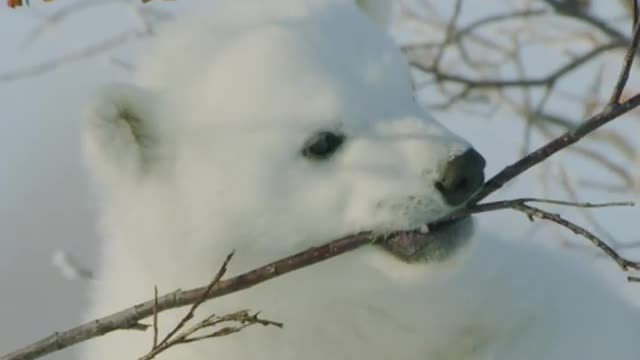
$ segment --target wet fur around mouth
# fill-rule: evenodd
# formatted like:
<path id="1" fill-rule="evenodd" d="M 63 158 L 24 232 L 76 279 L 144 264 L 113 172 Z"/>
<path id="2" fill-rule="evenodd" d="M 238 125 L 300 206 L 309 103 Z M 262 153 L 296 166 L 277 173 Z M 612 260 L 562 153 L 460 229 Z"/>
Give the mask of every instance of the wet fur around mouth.
<path id="1" fill-rule="evenodd" d="M 473 232 L 474 222 L 470 215 L 465 217 L 444 222 L 433 223 L 426 225 L 427 231 L 418 229 L 405 231 L 400 231 L 390 234 L 376 244 L 380 247 L 402 261 L 408 263 L 416 263 L 437 262 L 445 260 L 454 255 L 470 241 Z"/>

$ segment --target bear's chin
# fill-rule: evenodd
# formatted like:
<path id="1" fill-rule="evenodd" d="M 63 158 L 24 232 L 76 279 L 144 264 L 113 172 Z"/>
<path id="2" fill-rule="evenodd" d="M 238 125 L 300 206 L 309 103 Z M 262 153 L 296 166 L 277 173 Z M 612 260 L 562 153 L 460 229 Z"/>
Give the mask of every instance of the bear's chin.
<path id="1" fill-rule="evenodd" d="M 415 263 L 438 262 L 445 261 L 456 254 L 469 243 L 472 237 L 474 226 L 474 221 L 470 215 L 462 218 L 426 225 L 414 230 L 401 231 L 395 232 L 385 237 L 382 241 L 378 242 L 378 246 L 400 260 L 406 263 Z"/>

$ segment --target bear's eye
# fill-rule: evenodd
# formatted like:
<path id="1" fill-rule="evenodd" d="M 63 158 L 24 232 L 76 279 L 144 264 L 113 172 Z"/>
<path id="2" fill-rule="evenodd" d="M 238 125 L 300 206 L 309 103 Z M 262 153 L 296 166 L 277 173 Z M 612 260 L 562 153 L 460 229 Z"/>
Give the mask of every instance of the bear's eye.
<path id="1" fill-rule="evenodd" d="M 306 157 L 312 159 L 319 159 L 321 160 L 329 158 L 343 143 L 345 136 L 341 134 L 337 134 L 329 131 L 323 131 L 314 135 L 309 139 L 305 143 L 302 150 L 302 154 Z"/>

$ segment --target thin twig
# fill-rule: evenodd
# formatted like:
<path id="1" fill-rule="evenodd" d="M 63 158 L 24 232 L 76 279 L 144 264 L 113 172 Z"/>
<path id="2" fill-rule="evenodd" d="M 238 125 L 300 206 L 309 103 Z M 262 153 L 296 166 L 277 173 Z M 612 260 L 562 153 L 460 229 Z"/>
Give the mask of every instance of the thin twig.
<path id="1" fill-rule="evenodd" d="M 495 15 L 491 15 L 481 19 L 473 22 L 460 29 L 454 36 L 454 40 L 458 40 L 462 37 L 470 33 L 474 30 L 480 27 L 502 21 L 512 21 L 515 19 L 525 18 L 544 15 L 548 13 L 548 11 L 543 9 L 527 9 L 520 11 L 513 11 L 513 12 Z"/>
<path id="2" fill-rule="evenodd" d="M 205 298 L 207 300 L 219 297 L 235 292 L 247 289 L 290 272 L 318 263 L 373 242 L 370 232 L 366 232 L 335 240 L 324 245 L 309 249 L 220 282 L 210 288 L 210 284 L 206 286 L 187 290 L 178 290 L 159 297 L 156 309 L 160 312 L 193 304 Z M 0 360 L 31 360 L 113 331 L 127 329 L 138 324 L 140 320 L 153 315 L 155 301 L 151 300 L 102 318 L 91 321 L 60 333 L 56 333 L 32 344 L 1 357 Z"/>
<path id="3" fill-rule="evenodd" d="M 153 339 L 152 350 L 156 348 L 158 345 L 158 290 L 157 286 L 154 286 L 154 298 L 153 319 Z"/>
<path id="4" fill-rule="evenodd" d="M 227 336 L 238 332 L 250 326 L 254 325 L 273 326 L 281 328 L 284 327 L 282 323 L 264 319 L 258 317 L 258 313 L 250 315 L 248 310 L 243 310 L 221 316 L 211 315 L 165 342 L 159 345 L 138 360 L 151 360 L 161 353 L 175 346 L 218 337 Z M 240 324 L 236 326 L 227 326 L 203 335 L 195 335 L 200 331 L 212 328 L 223 323 L 234 322 Z"/>
<path id="5" fill-rule="evenodd" d="M 447 82 L 457 83 L 474 88 L 496 88 L 519 87 L 548 86 L 556 81 L 560 78 L 577 69 L 582 65 L 592 60 L 602 53 L 627 46 L 627 43 L 622 41 L 614 41 L 596 47 L 582 55 L 570 61 L 544 76 L 535 78 L 515 79 L 473 79 L 457 74 L 452 74 L 446 73 L 432 66 L 426 66 L 419 61 L 413 60 L 410 65 L 424 72 L 432 74 L 438 82 L 446 81 Z"/>
<path id="6" fill-rule="evenodd" d="M 633 33 L 633 37 L 630 45 L 627 50 L 618 80 L 615 85 L 612 95 L 610 99 L 609 104 L 615 104 L 619 103 L 628 80 L 631 68 L 637 51 L 640 34 L 640 27 L 637 23 L 637 18 L 634 18 L 633 24 L 636 24 Z"/>
<path id="7" fill-rule="evenodd" d="M 473 214 L 511 208 L 533 202 L 538 203 L 544 203 L 562 206 L 566 206 L 580 208 L 595 208 L 612 207 L 635 206 L 634 202 L 627 201 L 621 202 L 612 202 L 598 203 L 582 202 L 564 201 L 548 199 L 534 198 L 518 198 L 520 199 L 507 200 L 484 203 L 475 205 L 467 210 L 461 213 L 467 215 L 470 213 Z"/>
<path id="8" fill-rule="evenodd" d="M 618 264 L 619 267 L 624 271 L 631 269 L 640 270 L 640 262 L 631 261 L 622 257 L 612 248 L 591 232 L 580 226 L 561 217 L 560 215 L 552 213 L 524 204 L 517 204 L 512 208 L 528 215 L 531 220 L 534 217 L 551 221 L 556 223 L 570 230 L 576 234 L 586 238 L 603 251 Z"/>
<path id="9" fill-rule="evenodd" d="M 551 0 L 543 0 L 548 4 L 559 14 L 577 19 L 596 28 L 612 38 L 624 41 L 629 44 L 629 39 L 622 33 L 603 20 L 594 16 L 588 12 L 582 11 L 576 11 L 575 7 L 566 6 L 567 1 Z M 632 2 L 636 0 L 628 0 Z"/>
<path id="10" fill-rule="evenodd" d="M 439 67 L 439 65 L 444 55 L 446 48 L 455 38 L 455 34 L 456 24 L 460 15 L 463 1 L 461 0 L 455 0 L 454 9 L 453 14 L 448 24 L 443 41 L 438 49 L 438 51 L 433 61 L 435 68 Z"/>
<path id="11" fill-rule="evenodd" d="M 216 337 L 224 336 L 236 333 L 249 326 L 257 324 L 268 325 L 273 325 L 279 327 L 283 327 L 282 323 L 262 319 L 258 317 L 258 313 L 249 316 L 249 310 L 244 310 L 222 316 L 211 315 L 186 330 L 179 332 L 194 317 L 196 309 L 206 300 L 213 287 L 219 284 L 227 270 L 227 267 L 235 252 L 231 252 L 225 259 L 222 265 L 216 275 L 209 284 L 199 299 L 194 302 L 187 313 L 173 329 L 158 344 L 158 324 L 157 320 L 158 310 L 158 304 L 157 287 L 154 287 L 155 292 L 153 308 L 153 325 L 154 331 L 153 342 L 153 346 L 150 351 L 138 360 L 149 360 L 154 358 L 159 354 L 174 346 Z M 239 326 L 226 327 L 209 334 L 198 336 L 194 336 L 195 333 L 203 329 L 213 327 L 225 322 L 239 322 Z"/>
<path id="12" fill-rule="evenodd" d="M 50 60 L 34 65 L 20 69 L 17 69 L 2 73 L 0 73 L 0 82 L 10 82 L 46 73 L 55 69 L 63 65 L 68 65 L 106 52 L 122 45 L 132 40 L 147 37 L 148 34 L 135 31 L 126 31 L 117 34 L 105 40 L 77 51 L 62 56 L 56 59 Z"/>
<path id="13" fill-rule="evenodd" d="M 227 271 L 227 267 L 230 261 L 234 255 L 234 250 L 228 254 L 219 270 L 213 279 L 208 285 L 205 290 L 202 294 L 192 305 L 188 312 L 181 320 L 163 339 L 156 347 L 162 346 L 169 341 L 169 339 L 181 329 L 185 326 L 188 321 L 192 319 L 194 315 L 197 308 L 206 300 L 208 296 L 211 292 L 214 287 L 219 284 L 222 278 Z"/>

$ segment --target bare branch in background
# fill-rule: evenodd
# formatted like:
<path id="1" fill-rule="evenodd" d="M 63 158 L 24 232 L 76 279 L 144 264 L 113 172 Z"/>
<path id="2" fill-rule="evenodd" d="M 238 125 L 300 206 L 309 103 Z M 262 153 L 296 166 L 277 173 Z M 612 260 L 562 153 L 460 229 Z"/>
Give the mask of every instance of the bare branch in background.
<path id="1" fill-rule="evenodd" d="M 81 0 L 65 6 L 51 14 L 45 16 L 40 25 L 33 30 L 27 35 L 24 46 L 30 46 L 46 31 L 53 29 L 58 24 L 72 16 L 81 16 L 83 12 L 101 6 L 113 4 L 121 4 L 126 8 L 134 13 L 139 21 L 139 28 L 134 28 L 116 33 L 105 39 L 97 41 L 91 45 L 63 55 L 57 58 L 45 60 L 35 64 L 17 68 L 0 73 L 0 83 L 14 81 L 44 74 L 57 69 L 63 66 L 67 66 L 89 58 L 107 54 L 131 42 L 143 40 L 153 35 L 155 24 L 172 19 L 172 15 L 149 6 L 136 5 L 130 0 Z M 123 67 L 124 62 L 115 62 L 115 65 Z"/>
<path id="2" fill-rule="evenodd" d="M 628 79 L 640 36 L 640 26 L 636 26 L 631 44 L 625 57 L 620 75 L 615 85 L 611 99 L 608 105 L 599 113 L 584 122 L 574 129 L 569 131 L 548 143 L 504 169 L 488 181 L 478 193 L 472 198 L 470 202 L 475 204 L 500 188 L 506 183 L 530 168 L 548 158 L 557 152 L 580 140 L 585 136 L 595 130 L 620 116 L 624 113 L 640 105 L 640 94 L 637 94 L 620 104 L 620 98 Z"/>
<path id="3" fill-rule="evenodd" d="M 449 110 L 455 105 L 457 111 L 466 106 L 485 107 L 490 110 L 482 116 L 490 116 L 505 105 L 525 124 L 521 148 L 525 151 L 531 147 L 535 134 L 551 140 L 559 135 L 558 130 L 565 132 L 575 129 L 580 123 L 564 115 L 559 115 L 547 109 L 547 99 L 564 99 L 583 107 L 586 117 L 591 117 L 597 109 L 606 105 L 609 99 L 603 99 L 600 90 L 603 83 L 613 79 L 604 74 L 610 72 L 610 55 L 628 46 L 632 39 L 614 27 L 611 22 L 591 12 L 591 1 L 530 0 L 520 7 L 505 5 L 505 9 L 499 13 L 474 17 L 466 13 L 470 20 L 453 22 L 433 11 L 427 19 L 415 5 L 402 7 L 407 17 L 418 19 L 411 28 L 424 35 L 415 37 L 402 46 L 417 73 L 416 88 L 420 91 L 435 90 L 437 100 L 430 100 L 431 109 Z M 601 149 L 593 150 L 589 147 L 574 147 L 568 154 L 577 154 L 608 171 L 614 170 L 615 180 L 611 183 L 591 180 L 580 182 L 581 187 L 633 194 L 639 190 L 640 174 L 633 168 L 621 167 Z M 618 130 L 604 130 L 588 138 L 637 160 L 639 150 L 631 144 L 633 139 Z M 552 56 L 563 56 L 565 60 L 557 61 L 554 69 L 538 75 L 528 74 L 528 64 L 523 52 L 531 48 L 542 48 Z M 587 67 L 600 66 L 587 93 L 580 95 L 569 94 L 565 85 L 570 78 Z M 633 16 L 635 9 L 633 1 L 620 0 L 625 4 L 619 8 Z M 619 89 L 609 96 L 627 101 L 630 96 Z M 430 0 L 421 0 L 424 9 L 432 9 L 441 4 Z M 633 57 L 638 51 L 630 50 L 627 55 Z M 632 25 L 634 17 L 630 15 L 626 21 Z M 572 86 L 573 91 L 587 88 Z M 435 33 L 443 40 L 434 41 Z M 551 23 L 547 30 L 544 23 Z M 626 81 L 617 81 L 620 86 Z M 523 95 L 514 97 L 519 91 Z M 622 184 L 616 178 L 621 176 Z"/>
<path id="4" fill-rule="evenodd" d="M 593 49 L 587 53 L 571 61 L 545 76 L 536 78 L 525 78 L 509 80 L 507 79 L 472 79 L 464 76 L 443 72 L 438 68 L 430 65 L 426 66 L 417 61 L 413 61 L 412 65 L 425 72 L 433 74 L 436 81 L 457 83 L 471 89 L 478 88 L 495 88 L 540 86 L 547 87 L 552 85 L 561 77 L 577 69 L 584 64 L 601 54 L 609 50 L 620 48 L 624 48 L 627 44 L 623 42 L 619 41 L 602 45 Z"/>
<path id="5" fill-rule="evenodd" d="M 34 76 L 43 74 L 56 69 L 61 66 L 65 66 L 90 57 L 103 54 L 118 47 L 132 39 L 146 36 L 148 34 L 131 32 L 122 32 L 108 39 L 73 53 L 67 54 L 56 59 L 50 60 L 31 66 L 22 69 L 9 71 L 10 72 L 0 73 L 0 82 L 7 82 L 14 81 Z"/>

